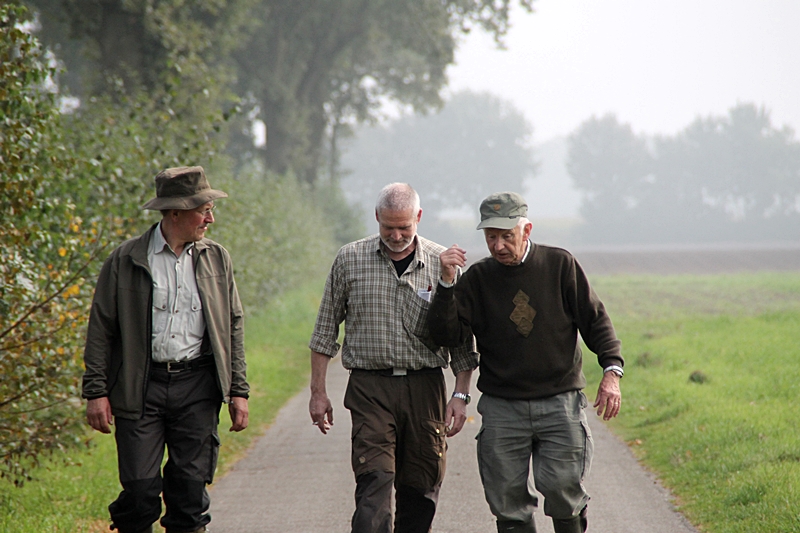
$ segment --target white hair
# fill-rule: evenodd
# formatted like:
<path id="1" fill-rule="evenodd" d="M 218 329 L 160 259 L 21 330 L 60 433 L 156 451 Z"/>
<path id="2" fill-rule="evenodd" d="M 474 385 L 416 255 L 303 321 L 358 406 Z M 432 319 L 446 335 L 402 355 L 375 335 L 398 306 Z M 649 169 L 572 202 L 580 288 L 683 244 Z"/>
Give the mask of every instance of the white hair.
<path id="1" fill-rule="evenodd" d="M 420 201 L 418 193 L 409 185 L 405 183 L 392 183 L 387 185 L 380 191 L 376 205 L 376 212 L 379 213 L 384 210 L 401 211 L 412 209 L 415 215 L 420 209 Z"/>

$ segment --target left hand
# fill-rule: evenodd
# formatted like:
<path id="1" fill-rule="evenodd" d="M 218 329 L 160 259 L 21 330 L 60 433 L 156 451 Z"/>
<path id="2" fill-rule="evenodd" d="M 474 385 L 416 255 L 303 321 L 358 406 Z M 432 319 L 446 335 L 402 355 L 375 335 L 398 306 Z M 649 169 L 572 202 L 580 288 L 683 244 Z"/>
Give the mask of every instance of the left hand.
<path id="1" fill-rule="evenodd" d="M 446 437 L 453 437 L 461 431 L 467 418 L 467 405 L 465 401 L 458 398 L 451 398 L 446 407 L 445 422 L 447 429 Z"/>
<path id="2" fill-rule="evenodd" d="M 612 371 L 605 373 L 600 383 L 596 399 L 593 407 L 597 408 L 597 415 L 602 416 L 605 421 L 617 416 L 620 410 L 621 402 L 621 393 L 619 385 L 620 377 Z"/>
<path id="3" fill-rule="evenodd" d="M 229 404 L 229 411 L 232 424 L 229 431 L 238 432 L 247 428 L 249 421 L 249 415 L 248 402 L 247 398 L 241 397 L 232 397 Z"/>

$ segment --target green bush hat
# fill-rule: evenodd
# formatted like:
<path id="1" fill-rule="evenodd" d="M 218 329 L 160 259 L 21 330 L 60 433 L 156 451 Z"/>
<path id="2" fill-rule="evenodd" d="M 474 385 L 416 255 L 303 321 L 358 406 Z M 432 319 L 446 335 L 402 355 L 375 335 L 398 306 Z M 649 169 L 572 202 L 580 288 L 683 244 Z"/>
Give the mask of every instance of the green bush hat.
<path id="1" fill-rule="evenodd" d="M 223 191 L 211 189 L 210 185 L 201 166 L 192 166 L 190 167 L 179 167 L 169 168 L 158 173 L 155 178 L 157 197 L 150 200 L 142 206 L 142 209 L 151 210 L 160 210 L 171 209 L 188 210 L 193 209 L 218 198 L 224 198 L 229 195 Z"/>
<path id="2" fill-rule="evenodd" d="M 492 194 L 483 200 L 480 206 L 481 221 L 476 229 L 492 228 L 503 229 L 511 229 L 515 227 L 521 217 L 527 217 L 527 204 L 523 197 L 515 192 L 501 192 Z"/>

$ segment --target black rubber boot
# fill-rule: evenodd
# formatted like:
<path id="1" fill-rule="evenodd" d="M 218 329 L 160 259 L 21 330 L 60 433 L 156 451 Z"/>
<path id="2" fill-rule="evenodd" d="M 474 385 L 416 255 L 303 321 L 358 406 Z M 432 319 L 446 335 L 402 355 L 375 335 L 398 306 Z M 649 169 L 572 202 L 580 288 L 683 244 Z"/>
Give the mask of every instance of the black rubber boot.
<path id="1" fill-rule="evenodd" d="M 553 518 L 554 529 L 555 533 L 584 533 L 587 531 L 588 523 L 588 511 L 586 505 L 581 511 L 579 515 L 568 519 L 557 519 Z"/>
<path id="2" fill-rule="evenodd" d="M 512 521 L 505 521 L 497 520 L 497 529 L 498 533 L 536 533 L 535 521 L 531 520 L 530 522 Z"/>

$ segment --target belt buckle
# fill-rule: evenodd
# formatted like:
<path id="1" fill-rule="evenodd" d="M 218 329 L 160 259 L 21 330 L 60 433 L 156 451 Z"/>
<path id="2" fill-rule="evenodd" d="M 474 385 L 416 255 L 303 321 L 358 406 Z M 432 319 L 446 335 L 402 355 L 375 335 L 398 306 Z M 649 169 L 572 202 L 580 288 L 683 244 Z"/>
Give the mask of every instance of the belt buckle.
<path id="1" fill-rule="evenodd" d="M 166 363 L 167 365 L 167 372 L 170 373 L 179 373 L 186 368 L 184 362 L 178 362 L 170 361 Z M 172 366 L 174 365 L 177 367 L 173 370 Z"/>
<path id="2" fill-rule="evenodd" d="M 407 369 L 405 368 L 401 368 L 393 367 L 392 372 L 392 376 L 406 376 L 407 374 Z"/>

